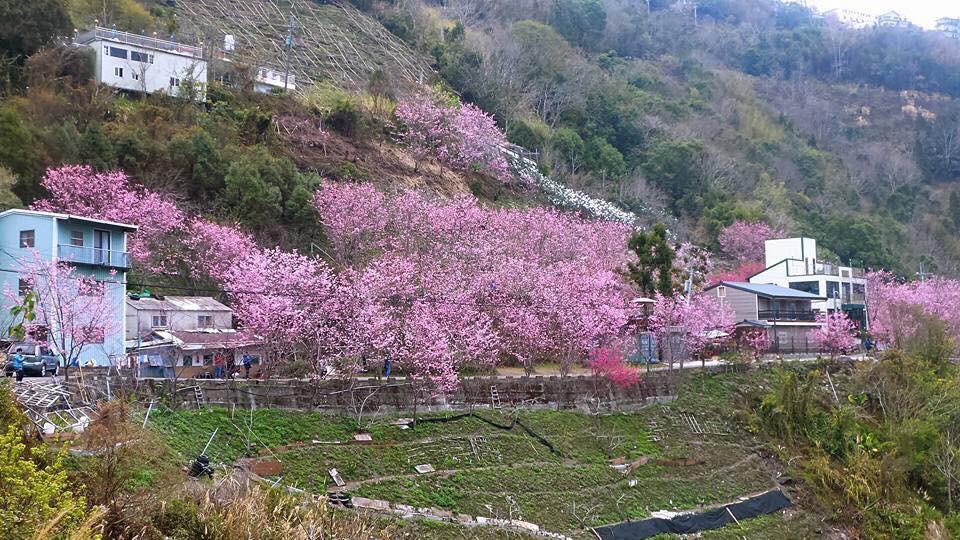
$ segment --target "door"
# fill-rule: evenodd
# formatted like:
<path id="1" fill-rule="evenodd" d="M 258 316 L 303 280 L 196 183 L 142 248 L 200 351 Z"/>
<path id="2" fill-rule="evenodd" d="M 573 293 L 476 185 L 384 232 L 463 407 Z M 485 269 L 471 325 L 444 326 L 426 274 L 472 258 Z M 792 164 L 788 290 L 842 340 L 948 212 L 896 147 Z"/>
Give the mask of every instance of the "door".
<path id="1" fill-rule="evenodd" d="M 107 265 L 110 263 L 111 241 L 111 235 L 109 231 L 101 230 L 94 230 L 94 261 L 93 259 L 94 264 L 103 264 Z"/>

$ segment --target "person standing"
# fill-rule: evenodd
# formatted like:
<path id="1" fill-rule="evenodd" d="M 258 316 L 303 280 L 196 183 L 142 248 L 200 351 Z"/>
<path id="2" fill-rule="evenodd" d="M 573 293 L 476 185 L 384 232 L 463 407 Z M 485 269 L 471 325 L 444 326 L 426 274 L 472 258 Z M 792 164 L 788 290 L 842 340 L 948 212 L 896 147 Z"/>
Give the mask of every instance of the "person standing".
<path id="1" fill-rule="evenodd" d="M 20 383 L 23 379 L 24 373 L 24 358 L 22 354 L 22 349 L 17 348 L 16 352 L 11 361 L 12 368 L 16 377 L 16 381 Z"/>
<path id="2" fill-rule="evenodd" d="M 223 377 L 224 367 L 224 359 L 222 354 L 218 351 L 214 356 L 213 362 L 215 370 L 215 378 L 219 379 Z"/>
<path id="3" fill-rule="evenodd" d="M 242 358 L 243 367 L 245 372 L 245 378 L 248 379 L 250 378 L 250 373 L 252 365 L 252 359 L 251 354 L 245 353 Z"/>

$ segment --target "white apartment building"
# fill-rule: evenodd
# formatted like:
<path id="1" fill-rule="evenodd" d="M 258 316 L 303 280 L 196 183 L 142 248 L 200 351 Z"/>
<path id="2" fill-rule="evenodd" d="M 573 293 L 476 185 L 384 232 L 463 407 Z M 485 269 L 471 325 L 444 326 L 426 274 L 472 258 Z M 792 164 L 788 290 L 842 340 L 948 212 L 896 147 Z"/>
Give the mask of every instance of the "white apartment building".
<path id="1" fill-rule="evenodd" d="M 851 28 L 865 28 L 873 26 L 876 22 L 876 17 L 868 13 L 844 8 L 836 8 L 823 12 L 823 17 L 829 20 L 834 20 L 842 24 Z"/>
<path id="2" fill-rule="evenodd" d="M 876 24 L 878 27 L 889 28 L 908 28 L 911 24 L 907 18 L 895 11 L 890 11 L 879 15 L 876 19 Z"/>
<path id="3" fill-rule="evenodd" d="M 197 86 L 197 100 L 205 99 L 207 80 L 207 64 L 203 54 L 203 47 L 180 44 L 176 42 L 96 26 L 92 31 L 78 34 L 75 39 L 75 44 L 92 48 L 96 58 L 96 78 L 98 82 L 119 89 L 148 93 L 164 92 L 172 96 L 178 96 L 185 83 L 191 82 Z"/>
<path id="4" fill-rule="evenodd" d="M 960 18 L 954 18 L 944 17 L 946 18 L 941 18 L 936 21 L 936 26 L 937 30 L 954 39 L 960 39 Z"/>
<path id="5" fill-rule="evenodd" d="M 866 282 L 864 269 L 848 266 L 837 265 L 820 261 L 817 257 L 817 243 L 815 239 L 798 237 L 792 238 L 769 240 L 765 242 L 765 269 L 749 278 L 749 283 L 760 284 L 772 284 L 813 294 L 827 299 L 812 302 L 812 309 L 823 313 L 839 310 L 847 312 L 851 319 L 865 326 Z"/>

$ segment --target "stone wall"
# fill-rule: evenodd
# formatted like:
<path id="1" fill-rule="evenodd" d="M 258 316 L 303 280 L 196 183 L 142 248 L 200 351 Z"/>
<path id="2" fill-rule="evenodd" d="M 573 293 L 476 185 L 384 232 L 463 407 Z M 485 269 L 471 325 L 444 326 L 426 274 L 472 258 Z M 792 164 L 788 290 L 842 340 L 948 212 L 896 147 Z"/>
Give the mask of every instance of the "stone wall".
<path id="1" fill-rule="evenodd" d="M 578 408 L 587 410 L 626 409 L 637 408 L 655 400 L 670 399 L 675 393 L 676 378 L 690 376 L 697 370 L 687 369 L 683 373 L 659 371 L 644 375 L 640 382 L 627 388 L 618 388 L 604 379 L 591 376 L 467 377 L 455 393 L 436 397 L 419 397 L 415 387 L 403 378 L 380 380 L 373 378 L 338 379 L 317 381 L 301 380 L 200 380 L 137 379 L 103 375 L 85 377 L 86 400 L 106 396 L 108 382 L 112 396 L 126 395 L 141 400 L 161 399 L 169 406 L 217 405 L 250 408 L 285 408 L 354 414 L 380 412 L 411 411 L 415 405 L 422 411 L 465 410 L 482 406 L 538 408 Z M 709 371 L 718 371 L 724 368 L 705 368 Z"/>

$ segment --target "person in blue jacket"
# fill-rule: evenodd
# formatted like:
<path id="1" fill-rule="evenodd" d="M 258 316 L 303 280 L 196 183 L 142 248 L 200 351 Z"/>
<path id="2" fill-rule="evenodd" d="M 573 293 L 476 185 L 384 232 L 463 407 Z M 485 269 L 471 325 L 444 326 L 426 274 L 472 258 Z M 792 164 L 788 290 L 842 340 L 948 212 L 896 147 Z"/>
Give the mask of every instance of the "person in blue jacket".
<path id="1" fill-rule="evenodd" d="M 12 368 L 15 374 L 17 383 L 23 381 L 24 371 L 24 358 L 22 354 L 22 349 L 17 348 L 16 352 L 11 361 Z"/>

